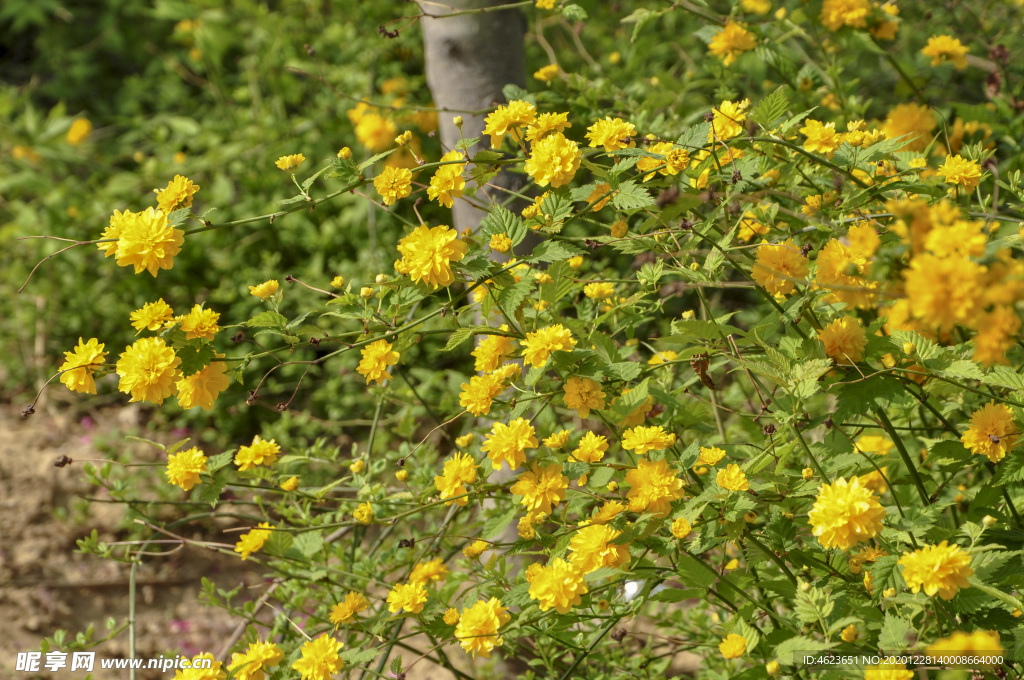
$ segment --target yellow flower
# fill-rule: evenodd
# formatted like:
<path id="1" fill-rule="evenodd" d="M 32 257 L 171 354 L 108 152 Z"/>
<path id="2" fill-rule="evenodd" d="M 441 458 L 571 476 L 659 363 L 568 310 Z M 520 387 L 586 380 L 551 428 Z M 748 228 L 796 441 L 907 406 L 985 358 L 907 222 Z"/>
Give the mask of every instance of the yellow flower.
<path id="1" fill-rule="evenodd" d="M 403 483 L 407 481 L 409 475 L 408 470 L 401 469 L 395 472 L 395 477 L 398 482 Z"/>
<path id="2" fill-rule="evenodd" d="M 475 437 L 475 433 L 468 433 L 455 439 L 455 443 L 457 447 L 464 448 L 468 447 L 473 441 Z"/>
<path id="3" fill-rule="evenodd" d="M 500 423 L 494 423 L 491 431 L 486 437 L 481 449 L 491 460 L 493 469 L 497 470 L 501 468 L 502 461 L 507 462 L 510 470 L 516 470 L 520 464 L 525 463 L 526 458 L 525 451 L 529 448 L 536 448 L 538 444 L 533 426 L 525 418 L 516 418 L 507 425 Z"/>
<path id="4" fill-rule="evenodd" d="M 499 629 L 510 621 L 511 617 L 499 599 L 492 597 L 489 601 L 480 600 L 462 612 L 454 635 L 465 652 L 474 657 L 478 654 L 485 658 L 489 658 L 495 647 L 501 646 L 503 640 L 498 634 Z"/>
<path id="5" fill-rule="evenodd" d="M 580 255 L 570 257 L 567 261 L 568 266 L 572 269 L 576 270 L 580 269 L 583 263 L 583 257 Z"/>
<path id="6" fill-rule="evenodd" d="M 301 655 L 299 659 L 292 664 L 291 668 L 299 672 L 302 680 L 330 680 L 341 668 L 343 663 L 338 652 L 343 644 L 328 634 L 324 633 L 315 639 L 304 642 L 300 649 Z"/>
<path id="7" fill-rule="evenodd" d="M 354 619 L 356 614 L 370 608 L 370 603 L 367 598 L 356 592 L 349 592 L 345 597 L 345 599 L 334 606 L 331 610 L 331 623 L 337 626 L 348 623 Z"/>
<path id="8" fill-rule="evenodd" d="M 577 342 L 569 330 L 560 324 L 554 324 L 527 334 L 523 343 L 524 347 L 523 354 L 524 361 L 534 368 L 539 368 L 545 365 L 552 352 L 557 351 L 571 351 Z"/>
<path id="9" fill-rule="evenodd" d="M 442 501 L 447 501 L 444 505 L 465 505 L 470 501 L 466 497 L 467 491 L 466 484 L 476 483 L 476 462 L 470 454 L 456 453 L 453 457 L 444 461 L 444 468 L 440 476 L 434 477 L 434 484 L 437 488 Z M 449 501 L 452 497 L 455 501 Z"/>
<path id="10" fill-rule="evenodd" d="M 746 638 L 735 633 L 731 633 L 723 639 L 719 646 L 720 652 L 725 659 L 731 659 L 740 657 L 746 652 L 747 644 Z"/>
<path id="11" fill-rule="evenodd" d="M 489 548 L 489 544 L 485 541 L 478 539 L 464 547 L 463 553 L 466 558 L 471 559 L 477 559 L 483 552 Z"/>
<path id="12" fill-rule="evenodd" d="M 763 240 L 756 250 L 756 260 L 751 272 L 755 281 L 773 295 L 787 295 L 795 291 L 795 282 L 805 278 L 808 272 L 808 263 L 801 251 L 794 243 L 791 238 L 777 244 L 770 244 Z"/>
<path id="13" fill-rule="evenodd" d="M 746 476 L 742 469 L 736 464 L 728 464 L 726 468 L 719 471 L 716 478 L 717 484 L 722 488 L 731 491 L 747 491 L 750 487 Z"/>
<path id="14" fill-rule="evenodd" d="M 167 214 L 178 208 L 192 207 L 194 194 L 201 188 L 186 177 L 176 174 L 164 189 L 154 189 L 157 199 L 159 210 Z"/>
<path id="15" fill-rule="evenodd" d="M 880 532 L 886 512 L 879 503 L 876 495 L 870 490 L 861 485 L 860 481 L 854 476 L 848 480 L 840 478 L 831 484 L 821 486 L 814 505 L 808 516 L 814 534 L 825 549 L 836 547 L 847 550 L 858 543 L 871 539 Z"/>
<path id="16" fill-rule="evenodd" d="M 499 233 L 492 236 L 489 242 L 489 247 L 496 252 L 503 253 L 507 252 L 512 246 L 512 240 L 504 233 Z"/>
<path id="17" fill-rule="evenodd" d="M 673 445 L 676 440 L 675 434 L 665 432 L 662 426 L 638 426 L 624 431 L 621 443 L 623 449 L 633 451 L 638 455 L 644 455 L 650 452 L 663 450 Z"/>
<path id="18" fill-rule="evenodd" d="M 571 453 L 569 457 L 569 461 L 578 461 L 590 463 L 600 462 L 608 448 L 608 440 L 602 435 L 597 435 L 592 432 L 587 432 L 581 439 L 577 446 Z"/>
<path id="19" fill-rule="evenodd" d="M 365 377 L 368 385 L 372 381 L 382 384 L 385 380 L 390 378 L 387 367 L 398 363 L 400 356 L 398 352 L 392 351 L 392 344 L 382 339 L 363 347 L 361 351 L 361 359 L 356 371 Z"/>
<path id="20" fill-rule="evenodd" d="M 582 572 L 575 566 L 560 558 L 555 558 L 550 565 L 534 570 L 532 578 L 528 577 L 530 583 L 529 594 L 530 598 L 538 601 L 541 611 L 547 611 L 553 608 L 560 614 L 567 614 L 572 606 L 581 604 L 581 595 L 586 594 L 588 590 Z"/>
<path id="21" fill-rule="evenodd" d="M 818 339 L 823 343 L 826 354 L 838 364 L 848 364 L 855 363 L 863 359 L 866 342 L 866 333 L 858 317 L 847 316 L 840 319 L 834 320 L 822 329 L 817 332 Z"/>
<path id="22" fill-rule="evenodd" d="M 274 295 L 279 289 L 279 282 L 273 279 L 254 286 L 249 286 L 249 291 L 251 295 L 264 299 Z"/>
<path id="23" fill-rule="evenodd" d="M 1003 656 L 1005 649 L 1001 643 L 999 633 L 995 631 L 977 630 L 971 633 L 956 631 L 950 636 L 936 641 L 927 647 L 927 652 L 930 656 L 937 657 L 943 656 L 948 657 L 972 657 Z M 950 664 L 958 667 L 963 664 Z"/>
<path id="24" fill-rule="evenodd" d="M 725 451 L 716 447 L 705 448 L 707 447 L 700 447 L 699 452 L 699 456 L 697 464 L 701 465 L 714 466 L 725 457 L 726 453 Z"/>
<path id="25" fill-rule="evenodd" d="M 351 463 L 349 467 L 350 471 L 354 474 L 359 474 L 363 472 L 365 468 L 365 462 L 361 459 L 357 459 Z"/>
<path id="26" fill-rule="evenodd" d="M 626 221 L 623 220 L 619 220 L 612 224 L 609 232 L 613 238 L 622 238 L 628 233 L 628 225 Z"/>
<path id="27" fill-rule="evenodd" d="M 374 180 L 374 187 L 381 196 L 384 204 L 389 206 L 394 204 L 399 199 L 409 196 L 411 192 L 411 181 L 412 177 L 410 169 L 391 166 L 386 166 Z"/>
<path id="28" fill-rule="evenodd" d="M 226 374 L 227 366 L 223 360 L 224 355 L 218 353 L 210 364 L 192 375 L 181 377 L 176 383 L 177 399 L 180 407 L 187 410 L 198 406 L 205 410 L 212 410 L 217 396 L 230 385 L 230 380 Z"/>
<path id="29" fill-rule="evenodd" d="M 515 495 L 522 496 L 521 503 L 530 513 L 539 512 L 550 515 L 553 507 L 565 499 L 565 494 L 568 484 L 568 478 L 562 474 L 562 465 L 555 463 L 542 467 L 536 462 L 532 462 L 529 470 L 521 472 L 516 483 L 510 487 L 510 492 Z"/>
<path id="30" fill-rule="evenodd" d="M 482 133 L 490 136 L 492 148 L 499 148 L 502 144 L 503 138 L 506 133 L 511 133 L 521 141 L 522 137 L 517 128 L 532 125 L 536 120 L 536 108 L 530 103 L 520 100 L 514 100 L 504 106 L 500 106 L 485 118 L 485 127 Z"/>
<path id="31" fill-rule="evenodd" d="M 671 534 L 677 539 L 681 540 L 687 537 L 691 533 L 692 529 L 691 524 L 687 521 L 685 517 L 676 518 L 671 525 Z"/>
<path id="32" fill-rule="evenodd" d="M 812 479 L 814 475 L 813 469 L 808 467 L 803 469 L 801 475 L 804 480 L 808 481 Z"/>
<path id="33" fill-rule="evenodd" d="M 964 69 L 968 66 L 966 56 L 970 48 L 962 44 L 959 39 L 944 34 L 929 37 L 927 44 L 920 52 L 925 56 L 932 57 L 931 66 L 937 66 L 947 61 L 951 62 L 959 71 Z"/>
<path id="34" fill-rule="evenodd" d="M 567 407 L 577 411 L 581 418 L 588 418 L 592 409 L 600 410 L 605 408 L 604 398 L 605 394 L 597 382 L 589 378 L 573 376 L 564 383 L 564 401 Z"/>
<path id="35" fill-rule="evenodd" d="M 725 66 L 731 65 L 739 54 L 752 50 L 758 45 L 755 35 L 736 22 L 729 20 L 721 31 L 714 36 L 709 45 L 709 52 L 720 59 Z"/>
<path id="36" fill-rule="evenodd" d="M 465 163 L 454 163 L 439 166 L 432 177 L 427 189 L 428 199 L 437 201 L 441 205 L 448 208 L 452 208 L 454 199 L 462 196 L 465 188 L 465 180 L 462 175 L 466 165 Z M 452 150 L 442 156 L 439 162 L 446 163 L 464 160 L 465 156 L 460 150 Z"/>
<path id="37" fill-rule="evenodd" d="M 915 317 L 920 319 L 941 333 L 948 333 L 956 323 L 967 323 L 985 306 L 982 297 L 985 293 L 984 276 L 987 269 L 965 257 L 950 257 L 942 258 L 927 254 L 914 256 L 903 275 L 906 280 L 906 291 L 909 307 Z"/>
<path id="38" fill-rule="evenodd" d="M 151 303 L 147 303 L 141 308 L 132 312 L 130 318 L 133 327 L 139 332 L 145 330 L 156 331 L 163 327 L 165 324 L 173 319 L 173 311 L 169 305 L 161 298 L 156 301 Z"/>
<path id="39" fill-rule="evenodd" d="M 970 566 L 971 556 L 955 545 L 949 546 L 945 540 L 937 545 L 927 545 L 920 549 L 901 557 L 897 564 L 904 567 L 903 578 L 914 594 L 922 590 L 930 597 L 938 593 L 943 600 L 951 600 L 960 588 L 966 588 L 970 586 L 967 579 L 974 573 Z"/>
<path id="40" fill-rule="evenodd" d="M 771 677 L 775 677 L 779 674 L 781 669 L 778 661 L 773 660 L 765 664 L 765 670 L 767 674 Z"/>
<path id="41" fill-rule="evenodd" d="M 408 580 L 411 582 L 421 583 L 425 585 L 437 581 L 442 581 L 446 579 L 449 571 L 440 558 L 436 558 L 425 562 L 417 562 L 410 574 Z"/>
<path id="42" fill-rule="evenodd" d="M 626 510 L 626 506 L 622 503 L 618 501 L 606 501 L 601 507 L 596 510 L 589 519 L 589 522 L 596 524 L 606 524 L 613 520 L 617 515 Z M 615 488 L 609 488 L 609 492 L 614 492 Z M 609 487 L 616 483 L 613 482 L 609 484 Z"/>
<path id="43" fill-rule="evenodd" d="M 671 502 L 682 497 L 683 481 L 676 476 L 678 471 L 669 467 L 665 460 L 656 460 L 640 459 L 636 468 L 626 471 L 626 482 L 631 487 L 627 495 L 630 512 L 646 512 L 663 517 L 668 516 Z"/>
<path id="44" fill-rule="evenodd" d="M 402 257 L 395 264 L 395 268 L 399 273 L 409 275 L 413 282 L 422 281 L 436 289 L 440 286 L 448 286 L 455 282 L 455 276 L 451 268 L 451 262 L 460 262 L 468 251 L 466 243 L 458 239 L 458 232 L 445 225 L 429 228 L 424 225 L 420 225 L 402 239 L 397 248 Z"/>
<path id="45" fill-rule="evenodd" d="M 534 123 L 529 126 L 526 133 L 526 139 L 531 142 L 536 142 L 551 133 L 561 133 L 572 125 L 568 121 L 568 112 L 561 113 L 545 113 L 538 115 Z M 533 207 L 533 215 L 528 215 L 525 209 L 522 214 L 525 219 L 536 215 L 536 211 L 547 195 L 546 193 L 536 198 Z"/>
<path id="46" fill-rule="evenodd" d="M 713 143 L 717 140 L 728 140 L 741 134 L 745 130 L 746 112 L 750 104 L 750 99 L 733 101 L 723 100 L 719 107 L 711 109 L 713 116 L 707 142 Z"/>
<path id="47" fill-rule="evenodd" d="M 807 137 L 802 147 L 808 151 L 822 154 L 830 158 L 842 142 L 842 137 L 836 132 L 834 123 L 825 124 L 816 120 L 808 119 L 799 131 Z"/>
<path id="48" fill-rule="evenodd" d="M 879 558 L 888 554 L 886 551 L 869 546 L 862 549 L 848 558 L 848 565 L 851 573 L 856 575 L 861 573 L 863 566 L 866 562 L 874 562 Z"/>
<path id="49" fill-rule="evenodd" d="M 364 502 L 359 504 L 353 514 L 354 519 L 361 524 L 368 525 L 372 523 L 374 519 L 374 513 L 371 504 L 368 502 Z"/>
<path id="50" fill-rule="evenodd" d="M 591 148 L 603 147 L 605 151 L 613 151 L 623 149 L 635 145 L 631 138 L 637 134 L 636 130 L 633 124 L 618 118 L 607 117 L 597 121 L 589 127 L 586 137 Z"/>
<path id="51" fill-rule="evenodd" d="M 525 164 L 525 170 L 533 179 L 538 186 L 557 188 L 565 185 L 571 182 L 579 168 L 582 155 L 576 142 L 568 139 L 560 132 L 554 132 L 533 144 L 530 155 Z"/>
<path id="52" fill-rule="evenodd" d="M 213 340 L 216 334 L 220 329 L 218 322 L 220 314 L 205 308 L 199 304 L 195 304 L 188 314 L 175 318 L 180 324 L 181 330 L 185 332 L 187 340 L 198 338 Z"/>
<path id="53" fill-rule="evenodd" d="M 170 483 L 178 486 L 185 491 L 191 490 L 200 480 L 200 474 L 207 471 L 206 465 L 207 457 L 196 446 L 168 456 L 166 474 Z"/>
<path id="54" fill-rule="evenodd" d="M 209 653 L 202 653 L 188 660 L 190 667 L 178 670 L 172 680 L 226 680 L 227 676 L 223 669 L 223 665 L 221 661 L 214 660 L 213 655 Z M 183 661 L 182 666 L 186 665 Z"/>
<path id="55" fill-rule="evenodd" d="M 601 299 L 606 299 L 614 295 L 614 285 L 609 282 L 592 282 L 584 285 L 584 294 L 587 298 L 600 300 Z"/>
<path id="56" fill-rule="evenodd" d="M 89 394 L 97 394 L 96 387 L 93 375 L 98 368 L 102 366 L 106 358 L 105 345 L 92 337 L 87 343 L 80 338 L 78 344 L 73 350 L 64 352 L 65 360 L 58 369 L 62 372 L 60 382 L 73 391 Z"/>
<path id="57" fill-rule="evenodd" d="M 741 0 L 741 6 L 744 11 L 762 15 L 767 14 L 771 9 L 771 0 Z"/>
<path id="58" fill-rule="evenodd" d="M 981 178 L 981 168 L 975 161 L 964 159 L 959 155 L 953 156 L 947 155 L 944 164 L 938 168 L 937 173 L 945 178 L 946 184 L 963 185 L 965 192 L 973 192 L 979 185 Z"/>
<path id="59" fill-rule="evenodd" d="M 566 445 L 570 438 L 570 431 L 566 429 L 563 429 L 543 439 L 542 443 L 545 446 L 552 449 L 559 449 Z"/>
<path id="60" fill-rule="evenodd" d="M 73 146 L 78 146 L 91 134 L 93 127 L 92 122 L 84 118 L 79 118 L 74 120 L 67 132 L 66 137 L 67 143 Z"/>
<path id="61" fill-rule="evenodd" d="M 886 139 L 893 139 L 906 135 L 912 135 L 899 150 L 906 151 L 921 151 L 925 149 L 930 141 L 932 130 L 938 125 L 935 116 L 927 106 L 914 103 L 899 104 L 890 110 L 882 126 L 882 133 Z"/>
<path id="62" fill-rule="evenodd" d="M 993 464 L 1001 461 L 1011 449 L 1019 443 L 1018 429 L 1012 411 L 1008 406 L 991 401 L 972 414 L 969 428 L 961 437 L 962 444 L 974 454 L 986 456 Z"/>
<path id="63" fill-rule="evenodd" d="M 260 522 L 256 528 L 242 535 L 234 548 L 234 552 L 240 553 L 243 561 L 249 557 L 252 553 L 259 551 L 270 537 L 272 532 L 275 527 L 265 522 Z"/>
<path id="64" fill-rule="evenodd" d="M 630 558 L 627 544 L 617 544 L 613 542 L 623 533 L 609 526 L 597 523 L 593 523 L 579 529 L 572 537 L 569 544 L 570 553 L 569 561 L 585 575 L 603 567 L 617 568 L 629 563 Z"/>
<path id="65" fill-rule="evenodd" d="M 559 68 L 557 64 L 550 64 L 540 68 L 535 73 L 534 71 L 533 77 L 545 83 L 549 82 L 557 77 L 559 73 Z"/>
<path id="66" fill-rule="evenodd" d="M 245 654 L 233 653 L 228 670 L 232 673 L 233 680 L 265 680 L 265 671 L 279 664 L 284 658 L 283 651 L 273 643 L 256 641 L 248 647 Z"/>
<path id="67" fill-rule="evenodd" d="M 298 477 L 293 475 L 286 480 L 280 484 L 280 488 L 285 491 L 294 491 L 298 486 Z"/>
<path id="68" fill-rule="evenodd" d="M 840 637 L 844 641 L 848 643 L 854 642 L 858 637 L 858 630 L 855 624 L 850 624 L 842 630 Z"/>
<path id="69" fill-rule="evenodd" d="M 180 252 L 184 239 L 184 231 L 168 226 L 166 213 L 151 207 L 140 213 L 114 213 L 110 221 L 110 225 L 101 238 L 118 238 L 114 251 L 115 259 L 119 266 L 133 266 L 136 274 L 146 270 L 155 278 L 160 269 L 170 270 L 173 266 L 173 258 Z M 111 254 L 110 244 L 97 244 L 105 250 L 107 255 Z"/>
<path id="70" fill-rule="evenodd" d="M 120 355 L 115 369 L 120 378 L 118 389 L 123 392 L 131 394 L 130 402 L 145 401 L 160 404 L 175 391 L 175 382 L 179 374 L 178 367 L 181 361 L 172 348 L 166 346 L 162 338 L 142 338 L 126 348 Z"/>
<path id="71" fill-rule="evenodd" d="M 264 440 L 257 433 L 250 444 L 240 446 L 234 458 L 234 462 L 238 466 L 240 471 L 248 470 L 259 465 L 271 466 L 275 463 L 280 453 L 280 447 L 274 439 Z"/>
<path id="72" fill-rule="evenodd" d="M 296 169 L 305 161 L 305 156 L 300 153 L 280 157 L 275 163 L 276 166 L 283 171 L 292 171 Z"/>
<path id="73" fill-rule="evenodd" d="M 676 352 L 669 350 L 664 350 L 654 354 L 648 361 L 648 365 L 655 366 L 660 365 L 666 362 L 674 361 L 679 356 Z"/>
<path id="74" fill-rule="evenodd" d="M 512 356 L 514 349 L 512 338 L 504 335 L 486 335 L 477 347 L 473 350 L 472 354 L 475 358 L 474 371 L 492 371 L 499 367 L 504 359 Z M 506 324 L 502 324 L 498 330 L 508 332 L 509 328 Z"/>
<path id="75" fill-rule="evenodd" d="M 540 9 L 553 9 L 555 0 L 536 0 L 535 6 Z"/>
<path id="76" fill-rule="evenodd" d="M 479 376 L 471 376 L 469 383 L 461 383 L 461 391 L 459 395 L 459 404 L 472 414 L 478 416 L 489 413 L 494 398 L 501 394 L 505 387 L 490 374 Z"/>
<path id="77" fill-rule="evenodd" d="M 869 0 L 825 0 L 819 18 L 825 27 L 834 32 L 845 26 L 856 28 L 866 28 L 866 18 L 872 9 Z"/>

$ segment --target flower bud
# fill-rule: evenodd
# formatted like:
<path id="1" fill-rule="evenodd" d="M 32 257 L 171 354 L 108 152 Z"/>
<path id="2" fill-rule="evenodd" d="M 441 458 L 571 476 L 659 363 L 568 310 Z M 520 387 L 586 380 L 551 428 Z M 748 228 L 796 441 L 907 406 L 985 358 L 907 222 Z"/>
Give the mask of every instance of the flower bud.
<path id="1" fill-rule="evenodd" d="M 462 116 L 457 116 L 453 118 L 453 123 L 456 127 L 460 128 L 463 126 L 464 122 Z"/>
<path id="2" fill-rule="evenodd" d="M 398 481 L 404 484 L 408 478 L 408 471 L 404 469 L 396 471 L 395 476 Z"/>
<path id="3" fill-rule="evenodd" d="M 986 515 L 982 520 L 982 525 L 986 528 L 991 528 L 997 523 L 997 519 L 990 515 Z"/>
<path id="4" fill-rule="evenodd" d="M 371 287 L 362 287 L 361 286 L 359 295 L 366 300 L 374 295 L 374 289 Z"/>
<path id="5" fill-rule="evenodd" d="M 802 478 L 808 481 L 812 479 L 814 475 L 813 469 L 808 467 L 802 470 Z"/>
<path id="6" fill-rule="evenodd" d="M 358 474 L 362 472 L 365 468 L 365 462 L 361 458 L 351 463 L 350 467 L 350 471 L 354 474 Z"/>
<path id="7" fill-rule="evenodd" d="M 908 356 L 914 356 L 917 350 L 914 344 L 910 342 L 905 342 L 902 346 L 903 352 Z"/>
<path id="8" fill-rule="evenodd" d="M 346 146 L 339 150 L 337 154 L 337 157 L 344 160 L 350 160 L 352 157 L 352 152 L 350 148 Z"/>
<path id="9" fill-rule="evenodd" d="M 377 284 L 386 283 L 388 280 L 388 274 L 381 273 L 375 276 L 375 281 Z"/>
<path id="10" fill-rule="evenodd" d="M 765 669 L 768 675 L 772 677 L 778 676 L 780 672 L 780 665 L 778 661 L 773 661 L 768 662 L 765 666 Z"/>

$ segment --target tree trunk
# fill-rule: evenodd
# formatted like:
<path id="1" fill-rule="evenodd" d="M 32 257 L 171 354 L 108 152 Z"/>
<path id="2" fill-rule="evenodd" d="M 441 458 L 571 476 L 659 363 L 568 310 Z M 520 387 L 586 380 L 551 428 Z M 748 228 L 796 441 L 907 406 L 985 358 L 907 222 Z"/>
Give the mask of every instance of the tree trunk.
<path id="1" fill-rule="evenodd" d="M 512 9 L 448 16 L 454 12 L 494 7 L 509 4 L 509 0 L 441 0 L 421 3 L 421 11 L 431 16 L 421 19 L 424 38 L 427 80 L 437 108 L 468 112 L 485 110 L 505 101 L 502 90 L 508 83 L 525 86 L 524 43 L 526 20 L 520 11 Z M 461 115 L 464 122 L 462 133 L 467 138 L 481 136 L 486 114 L 461 113 L 441 111 L 439 115 L 440 139 L 445 150 L 451 150 L 460 139 L 459 131 L 452 122 L 455 115 Z M 458 199 L 453 206 L 453 226 L 460 231 L 467 227 L 475 231 L 486 212 Z M 489 184 L 516 190 L 522 183 L 522 177 L 502 170 Z M 503 192 L 484 187 L 475 196 L 482 201 L 505 199 Z M 489 143 L 475 145 L 469 152 L 470 157 L 478 150 L 489 148 Z"/>

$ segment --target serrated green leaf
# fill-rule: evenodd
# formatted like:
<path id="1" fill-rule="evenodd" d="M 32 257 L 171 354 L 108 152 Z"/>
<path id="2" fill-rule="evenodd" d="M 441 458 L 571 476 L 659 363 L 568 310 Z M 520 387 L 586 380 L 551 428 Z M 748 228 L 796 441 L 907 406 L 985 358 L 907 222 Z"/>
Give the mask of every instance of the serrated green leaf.
<path id="1" fill-rule="evenodd" d="M 911 622 L 897 616 L 890 611 L 886 611 L 879 636 L 879 648 L 887 652 L 895 652 L 904 650 L 907 646 L 907 635 L 913 627 Z"/>
<path id="2" fill-rule="evenodd" d="M 204 344 L 198 347 L 189 345 L 176 350 L 176 354 L 181 360 L 179 369 L 184 377 L 191 376 L 210 365 L 214 359 L 215 355 L 215 351 L 212 345 L 208 344 Z"/>
<path id="3" fill-rule="evenodd" d="M 287 322 L 287 318 L 275 311 L 268 310 L 258 314 L 246 322 L 246 326 L 252 328 L 266 328 L 285 329 Z"/>
<path id="4" fill-rule="evenodd" d="M 549 239 L 542 242 L 536 246 L 530 256 L 524 259 L 530 262 L 555 262 L 565 260 L 583 253 L 584 251 L 570 244 L 565 242 Z"/>
<path id="5" fill-rule="evenodd" d="M 473 333 L 473 328 L 460 328 L 455 330 L 449 338 L 448 341 L 442 351 L 448 352 L 453 350 L 471 337 Z"/>
<path id="6" fill-rule="evenodd" d="M 757 123 L 763 128 L 767 130 L 774 121 L 785 113 L 789 103 L 785 86 L 780 86 L 770 94 L 763 99 L 751 112 L 749 117 Z"/>
<path id="7" fill-rule="evenodd" d="M 299 550 L 305 557 L 311 557 L 321 550 L 323 543 L 323 535 L 322 530 L 314 530 L 294 534 L 293 539 L 293 546 Z"/>
<path id="8" fill-rule="evenodd" d="M 634 210 L 643 208 L 652 205 L 654 201 L 647 189 L 637 184 L 632 180 L 627 180 L 618 186 L 612 198 L 612 203 L 618 210 Z"/>
<path id="9" fill-rule="evenodd" d="M 776 646 L 774 655 L 781 665 L 800 665 L 804 663 L 803 659 L 804 655 L 813 655 L 833 648 L 835 643 L 829 643 L 805 636 L 797 636 L 784 641 Z"/>
<path id="10" fill-rule="evenodd" d="M 982 380 L 985 384 L 1017 390 L 1024 390 L 1024 375 L 1019 374 L 1011 368 L 1006 366 L 995 366 Z"/>
<path id="11" fill-rule="evenodd" d="M 531 279 L 524 279 L 505 288 L 500 291 L 497 296 L 497 302 L 506 313 L 513 316 L 525 299 L 531 290 L 532 284 Z"/>

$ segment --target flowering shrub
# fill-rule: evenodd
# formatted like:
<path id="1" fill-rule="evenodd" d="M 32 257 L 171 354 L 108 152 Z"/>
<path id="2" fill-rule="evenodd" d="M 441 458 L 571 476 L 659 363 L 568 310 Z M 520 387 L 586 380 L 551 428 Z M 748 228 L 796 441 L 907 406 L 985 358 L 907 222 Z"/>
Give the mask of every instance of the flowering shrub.
<path id="1" fill-rule="evenodd" d="M 304 150 L 261 163 L 299 191 L 268 216 L 222 221 L 197 211 L 205 191 L 183 175 L 113 216 L 88 244 L 141 277 L 163 278 L 211 232 L 255 224 L 276 230 L 288 217 L 356 194 L 404 230 L 387 246 L 394 268 L 344 278 L 327 265 L 318 277 L 236 281 L 259 305 L 253 314 L 176 292 L 121 312 L 140 337 L 119 353 L 88 333 L 54 367 L 66 388 L 91 395 L 104 388 L 165 409 L 221 409 L 230 383 L 244 384 L 253 405 L 278 369 L 301 367 L 279 412 L 326 367 L 346 372 L 346 390 L 372 405 L 372 418 L 347 451 L 267 430 L 218 454 L 190 441 L 167 449 L 166 481 L 217 514 L 243 494 L 255 503 L 233 550 L 271 575 L 278 616 L 252 621 L 224 671 L 237 677 L 314 678 L 408 668 L 426 659 L 460 676 L 482 673 L 472 660 L 500 655 L 543 677 L 661 677 L 678 651 L 698 653 L 703 678 L 809 677 L 805 655 L 920 651 L 1005 654 L 1005 662 L 971 670 L 1005 677 L 1024 672 L 1019 569 L 1024 458 L 1017 449 L 1024 397 L 1020 335 L 1024 274 L 1018 139 L 1022 105 L 1007 51 L 986 41 L 1000 21 L 1021 27 L 1012 8 L 996 4 L 961 41 L 948 11 L 928 16 L 931 39 L 913 31 L 926 17 L 867 0 L 784 3 L 743 0 L 713 10 L 685 3 L 638 9 L 624 19 L 636 39 L 664 22 L 707 43 L 683 50 L 692 73 L 720 81 L 711 105 L 682 100 L 642 69 L 649 55 L 637 47 L 619 87 L 591 66 L 543 68 L 535 91 L 509 86 L 478 137 L 464 138 L 457 149 L 425 150 L 390 109 L 359 104 L 347 113 L 354 132 L 334 158 L 316 160 Z M 502 166 L 523 173 L 530 185 L 505 203 L 487 203 L 479 190 Z M 916 678 L 901 664 L 830 669 L 823 677 Z M 445 211 L 457 200 L 487 208 L 480 229 L 454 229 Z M 208 601 L 235 611 L 230 595 L 207 586 Z M 583 21 L 583 8 L 564 3 L 563 16 Z M 117 491 L 109 475 L 90 469 L 95 482 Z M 975 104 L 980 74 L 986 72 L 985 104 Z M 83 540 L 82 549 L 110 553 L 101 543 Z M 556 3 L 538 1 L 539 23 Z"/>

